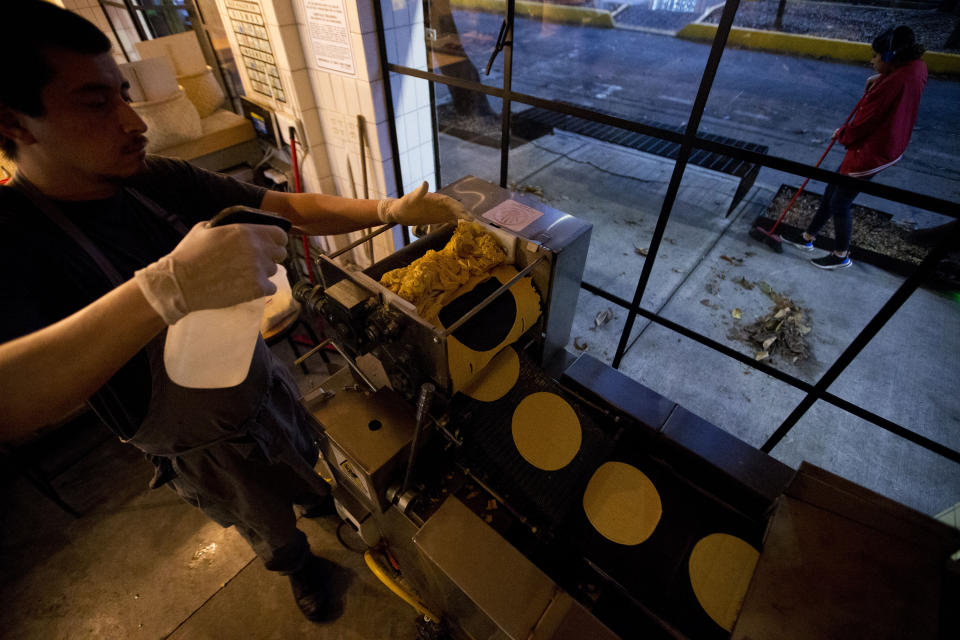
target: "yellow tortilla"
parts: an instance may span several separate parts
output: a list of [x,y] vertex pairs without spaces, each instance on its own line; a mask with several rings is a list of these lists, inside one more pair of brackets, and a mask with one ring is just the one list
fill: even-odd
[[583,497],[583,505],[588,520],[601,535],[618,544],[629,545],[640,544],[652,535],[662,515],[662,506],[658,491],[650,479],[638,469],[626,463],[610,461],[600,466],[591,477]]
[[727,631],[732,631],[759,558],[759,552],[742,539],[728,534],[716,533],[707,536],[698,541],[691,552],[688,565],[693,591],[704,610],[715,622]]
[[[514,343],[536,322],[540,315],[540,299],[529,276],[515,283],[506,295],[512,295],[516,303],[517,312],[507,336],[495,348],[485,351],[477,351],[465,345],[453,335],[448,336],[446,342],[452,391],[457,392],[463,389],[477,373],[481,371],[504,346]],[[509,265],[499,265],[488,274],[504,284],[517,274],[517,269]],[[481,281],[487,279],[488,275],[484,274],[473,279],[466,285],[457,291],[453,299],[469,291]],[[444,329],[438,318],[432,318]]]
[[514,411],[512,422],[512,431],[514,442],[521,456],[533,466],[546,471],[552,471],[565,467],[577,454],[581,446],[582,434],[579,419],[571,406],[560,396],[547,392],[539,392],[530,395],[523,399]]
[[515,350],[508,346],[501,350],[479,374],[475,377],[462,389],[462,393],[476,400],[484,402],[493,402],[501,398],[512,389],[518,380],[520,367],[519,358]]

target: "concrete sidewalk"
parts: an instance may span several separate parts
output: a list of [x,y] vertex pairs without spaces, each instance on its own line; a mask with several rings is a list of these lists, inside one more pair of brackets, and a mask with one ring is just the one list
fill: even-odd
[[[812,383],[821,376],[899,286],[903,278],[863,263],[838,272],[821,271],[807,262],[810,256],[790,249],[779,255],[747,236],[754,218],[766,209],[779,185],[761,183],[764,175],[729,219],[723,217],[737,185],[734,178],[689,165],[641,306],[752,356],[752,347],[730,336],[732,330],[768,313],[774,305],[758,286],[748,289],[738,282],[763,283],[805,309],[814,331],[807,337],[812,357],[798,364],[774,362],[781,370]],[[514,186],[541,189],[547,204],[593,223],[594,227],[584,280],[631,300],[674,165],[672,161],[560,131],[510,151],[510,175]],[[954,355],[960,351],[960,304],[955,298],[921,288],[914,295],[829,390],[835,394],[954,449],[960,449],[960,368]],[[760,446],[802,399],[803,392],[642,319],[637,319],[621,371],[754,446]],[[814,406],[772,454],[793,467],[805,459],[928,514],[934,515],[960,500],[960,466],[822,402]],[[583,351],[611,363],[627,312],[582,290],[568,350]],[[441,160],[445,177],[472,174],[498,183],[499,151],[441,135]],[[597,314],[612,309],[613,319],[596,327]],[[741,319],[733,318],[733,309],[740,309]]]

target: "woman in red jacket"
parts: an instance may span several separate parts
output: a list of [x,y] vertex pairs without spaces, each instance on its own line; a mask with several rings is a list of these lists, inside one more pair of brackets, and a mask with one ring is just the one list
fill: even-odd
[[[868,179],[899,161],[907,147],[917,116],[920,99],[927,80],[927,67],[920,59],[925,49],[916,42],[913,31],[906,25],[882,32],[872,43],[873,53],[871,62],[877,74],[868,79],[864,99],[851,120],[832,135],[848,149],[837,172],[854,177]],[[804,251],[814,251],[813,241],[818,231],[832,217],[834,221],[835,249],[831,254],[810,261],[816,266],[827,270],[849,267],[853,263],[848,256],[852,226],[851,205],[859,190],[830,184],[826,190],[818,210],[802,235],[789,231],[781,234],[782,240]]]

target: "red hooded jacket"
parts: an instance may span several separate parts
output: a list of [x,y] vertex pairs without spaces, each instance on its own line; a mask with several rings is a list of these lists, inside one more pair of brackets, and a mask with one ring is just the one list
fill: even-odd
[[870,176],[896,163],[902,156],[908,144],[916,119],[921,96],[928,77],[927,69],[922,60],[914,60],[886,74],[871,87],[850,123],[840,129],[838,141],[848,149],[838,170],[842,174],[858,177]]

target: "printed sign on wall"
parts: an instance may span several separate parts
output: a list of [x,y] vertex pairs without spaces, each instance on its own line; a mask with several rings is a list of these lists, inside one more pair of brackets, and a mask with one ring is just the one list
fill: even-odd
[[354,77],[355,71],[350,32],[343,0],[305,0],[304,4],[312,51],[315,63],[318,68]]

